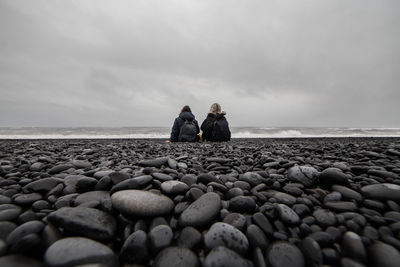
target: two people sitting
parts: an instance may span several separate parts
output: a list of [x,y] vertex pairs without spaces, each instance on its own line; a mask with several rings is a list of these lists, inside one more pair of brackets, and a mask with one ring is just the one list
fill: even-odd
[[172,128],[170,140],[172,142],[196,142],[201,140],[204,141],[230,141],[231,135],[228,123],[225,117],[226,113],[221,110],[221,106],[217,103],[213,103],[211,107],[206,119],[202,122],[201,129],[204,134],[200,135],[200,129],[196,120],[189,106],[184,106],[181,111],[179,115],[175,120]]

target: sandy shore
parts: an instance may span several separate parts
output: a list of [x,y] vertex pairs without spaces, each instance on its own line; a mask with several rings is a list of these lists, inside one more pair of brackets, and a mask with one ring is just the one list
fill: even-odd
[[227,143],[180,143],[168,144],[160,140],[0,140],[0,266],[93,266],[291,266],[399,266],[400,255],[400,138],[305,138],[301,139],[237,139]]

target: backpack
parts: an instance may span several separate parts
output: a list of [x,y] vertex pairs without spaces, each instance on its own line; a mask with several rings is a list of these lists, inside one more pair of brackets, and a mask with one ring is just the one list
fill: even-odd
[[180,132],[178,137],[178,141],[181,142],[195,142],[197,137],[197,128],[193,120],[189,121],[190,120],[185,120],[185,121],[182,126],[181,125]]
[[214,123],[211,136],[211,140],[214,141],[230,141],[231,135],[228,124],[227,120],[224,118],[222,119],[216,120]]

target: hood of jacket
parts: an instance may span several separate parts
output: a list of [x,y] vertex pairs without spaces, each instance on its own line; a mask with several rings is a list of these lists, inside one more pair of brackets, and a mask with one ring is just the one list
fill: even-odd
[[195,117],[191,112],[185,111],[186,112],[182,112],[179,116],[181,119],[191,121],[195,119]]
[[219,120],[225,117],[226,113],[224,112],[220,113],[216,113],[218,114],[211,113],[208,113],[208,117],[214,118],[218,120]]

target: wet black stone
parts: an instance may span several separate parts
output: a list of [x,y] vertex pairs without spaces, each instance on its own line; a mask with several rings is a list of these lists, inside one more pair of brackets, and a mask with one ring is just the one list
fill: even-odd
[[244,258],[237,253],[225,247],[221,246],[220,246],[211,250],[205,259],[203,266],[206,267],[224,266],[235,267],[253,267],[253,266],[252,262]]
[[114,267],[118,266],[118,259],[111,249],[103,244],[87,238],[77,237],[70,237],[59,240],[48,248],[44,256],[45,265],[49,267],[64,267],[81,265],[88,264],[103,264],[109,267]]
[[22,194],[16,197],[13,201],[16,204],[22,206],[28,206],[32,204],[34,202],[38,200],[42,199],[42,198],[41,194],[37,193],[32,193],[28,194]]
[[337,192],[333,191],[335,192],[333,192],[329,194],[324,197],[324,202],[330,202],[339,201],[343,198],[342,197],[341,193]]
[[250,197],[246,196],[238,196],[231,199],[230,198],[229,205],[229,209],[232,211],[242,213],[251,213],[255,210],[256,206],[256,203],[254,199]]
[[212,175],[208,174],[202,174],[197,177],[197,183],[202,183],[206,185],[211,182],[213,182],[220,183],[219,179],[216,177]]
[[300,245],[300,248],[304,255],[308,266],[321,265],[323,262],[323,257],[321,249],[318,243],[313,239],[309,237],[308,237],[304,239],[303,239]]
[[147,262],[149,255],[149,251],[148,238],[146,233],[142,230],[138,230],[131,234],[125,241],[120,251],[119,260],[120,258],[120,263],[131,264],[144,264]]
[[170,267],[174,266],[183,267],[197,267],[201,265],[195,253],[188,249],[183,247],[168,247],[157,254],[156,258],[155,258],[153,266],[156,267]]
[[341,266],[344,267],[365,267],[365,265],[355,260],[350,258],[345,257],[343,258],[342,258],[340,262],[341,262]]
[[246,217],[239,213],[229,213],[228,215],[224,217],[223,222],[226,223],[227,223],[237,228],[242,231],[244,229],[246,222]]
[[253,172],[246,172],[246,173],[240,176],[239,179],[239,180],[244,181],[248,183],[253,187],[258,185],[259,184],[263,182],[263,178],[260,174]]
[[109,174],[109,178],[110,177],[112,182],[114,185],[119,183],[132,177],[128,174],[123,172],[119,172],[117,171]]
[[325,232],[319,231],[321,232],[315,232],[307,236],[313,239],[318,242],[318,244],[322,247],[326,247],[332,245],[334,242],[334,238],[329,234]]
[[21,208],[15,205],[11,204],[3,204],[1,205],[0,206],[0,222],[3,221],[15,221],[18,217],[21,214],[22,210]]
[[311,212],[310,208],[304,204],[296,204],[291,208],[301,217],[303,217],[310,214]]
[[31,248],[31,245],[36,245],[40,243],[40,239],[35,236],[31,236],[24,240],[23,239],[27,236],[31,234],[36,234],[41,232],[45,226],[42,222],[38,221],[31,221],[18,226],[12,231],[7,237],[6,241],[10,251],[15,252],[25,252]]
[[328,210],[323,209],[319,209],[315,211],[314,211],[313,215],[319,225],[323,227],[333,226],[336,225],[337,222],[336,218],[334,214]]
[[354,259],[356,259],[362,262],[366,262],[367,258],[367,255],[366,250],[360,236],[358,234],[349,231],[344,234],[342,243],[343,251],[344,255],[345,255]]
[[17,226],[15,223],[7,221],[0,221],[0,239],[5,240],[6,240],[8,236]]
[[338,212],[357,211],[358,208],[356,204],[352,202],[342,201],[337,201],[333,202],[328,202],[324,203],[324,206],[329,209]]
[[364,196],[368,198],[380,200],[387,200],[400,201],[400,185],[385,183],[381,184],[378,184],[368,185],[361,188],[361,191]]
[[291,225],[295,225],[300,223],[300,219],[296,212],[294,212],[291,208],[284,204],[277,204],[277,209],[280,217],[282,221],[286,223]]
[[339,255],[336,250],[335,250],[332,248],[323,248],[322,251],[323,259],[324,263],[329,264],[335,264],[339,259]]
[[192,226],[196,228],[205,226],[211,223],[213,219],[217,216],[220,210],[221,206],[221,201],[219,195],[215,193],[210,192],[205,194],[198,199],[194,202],[180,215],[179,222],[181,226]]
[[72,208],[68,207],[64,207],[48,215],[48,220],[57,226],[61,227],[71,232],[75,233],[91,238],[98,240],[105,240],[113,238],[115,234],[116,228],[116,222],[114,218],[110,215],[102,211],[96,209],[83,207],[78,207]]
[[181,232],[180,233],[178,240],[177,239],[179,246],[187,247],[185,248],[191,249],[199,245],[202,239],[201,233],[196,229],[193,227],[188,226],[188,227],[183,228]]
[[155,227],[149,232],[149,238],[152,250],[155,252],[157,252],[167,247],[171,244],[173,237],[173,233],[171,228],[167,225],[159,225]]
[[10,204],[11,202],[11,198],[3,195],[0,195],[0,205],[3,204]]
[[52,189],[57,185],[60,183],[63,183],[63,180],[58,178],[44,178],[39,180],[38,180],[30,183],[25,186],[24,185],[24,190],[32,191],[37,192],[41,192],[41,193],[50,191]]
[[42,232],[41,237],[41,241],[44,247],[47,248],[57,241],[62,238],[62,235],[58,228],[51,224],[47,224],[49,225],[46,225]]
[[356,200],[357,202],[361,202],[363,199],[362,195],[354,190],[351,189],[347,187],[339,185],[333,185],[332,188],[334,190],[341,193],[341,194],[344,199],[351,200]]
[[368,254],[369,258],[368,258],[372,266],[384,266],[393,267],[398,266],[398,265],[400,261],[400,255],[399,251],[392,246],[382,242],[377,241],[368,248]]
[[159,158],[144,160],[139,161],[138,165],[145,167],[161,167],[162,165],[166,165],[168,161],[168,158],[166,157],[161,157]]
[[230,225],[225,223],[217,222],[212,225],[205,236],[204,240],[206,247],[210,249],[214,248],[218,246],[224,246],[235,251],[240,254],[246,253],[249,245],[247,238],[241,231],[234,227]]
[[263,250],[267,249],[269,242],[265,234],[257,225],[253,224],[251,224],[248,228],[247,226],[246,236],[251,246],[251,247],[256,248],[258,247],[262,249]]
[[289,180],[294,182],[298,182],[306,186],[311,186],[317,181],[319,173],[318,172],[315,168],[307,166],[294,166],[288,170],[288,178]]
[[269,263],[271,267],[282,267],[286,266],[297,267],[301,267],[305,266],[304,257],[302,253],[299,248],[292,244],[288,242],[284,241],[279,241],[272,244],[268,250],[266,254],[266,258]]
[[255,213],[252,217],[252,219],[256,225],[258,225],[264,232],[267,236],[271,236],[272,235],[274,231],[273,227],[267,217],[263,214],[259,212],[257,213]]
[[324,170],[319,174],[319,183],[323,185],[334,185],[336,184],[341,185],[345,185],[349,183],[349,176],[345,174],[342,170],[337,168],[332,167]]
[[63,164],[55,166],[48,170],[48,173],[52,175],[55,174],[62,172],[71,168],[72,166],[69,164]]
[[42,267],[45,265],[44,264],[36,259],[19,254],[9,254],[11,255],[6,255],[2,257],[0,257],[0,266],[9,267]]

